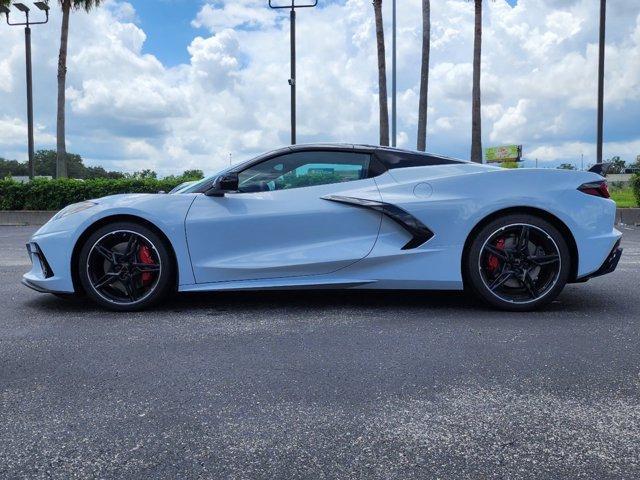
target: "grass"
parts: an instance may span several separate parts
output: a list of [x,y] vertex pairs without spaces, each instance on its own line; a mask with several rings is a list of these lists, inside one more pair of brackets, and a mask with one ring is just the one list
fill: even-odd
[[635,198],[631,187],[617,188],[610,188],[611,198],[616,202],[618,207],[623,208],[638,207],[638,204]]

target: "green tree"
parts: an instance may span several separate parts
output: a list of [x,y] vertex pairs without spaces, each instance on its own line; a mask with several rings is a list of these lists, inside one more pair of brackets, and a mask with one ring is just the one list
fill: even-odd
[[130,173],[125,174],[126,179],[127,178],[136,179],[157,179],[157,174],[155,171],[148,169],[144,169],[144,170],[133,172],[135,173],[128,174]]
[[88,12],[92,9],[100,5],[101,0],[59,0],[62,12],[61,38],[59,52],[57,80],[58,84],[57,113],[56,178],[65,178],[68,176],[66,146],[66,121],[65,116],[67,60],[68,42],[70,13],[72,9],[75,10],[83,9]]
[[186,180],[184,181],[193,180],[199,180],[204,178],[204,172],[201,170],[197,169],[193,169],[191,170],[187,170],[183,172],[182,177]]
[[576,168],[573,164],[567,163],[561,163],[557,168],[557,169],[570,170],[576,170]]
[[109,179],[120,179],[125,178],[125,174],[121,172],[113,171],[106,171],[103,167],[99,166],[89,166],[85,168],[85,174],[83,178],[88,179],[106,178]]
[[[68,166],[68,173],[71,178],[84,179],[106,178],[115,179],[120,179],[125,177],[124,173],[113,171],[108,171],[100,166],[85,166],[81,156],[73,153],[67,153],[66,158],[66,162]],[[56,171],[57,155],[55,150],[39,150],[34,154],[35,170],[36,175],[56,177]],[[20,163],[14,160],[5,160],[0,157],[0,179],[10,176],[24,176],[28,175],[28,162]]]
[[417,149],[420,151],[426,151],[427,118],[428,100],[429,65],[430,51],[430,0],[422,0],[423,29],[421,70],[419,108],[418,117]]
[[626,167],[626,162],[618,156],[615,156],[610,159],[605,161],[605,163],[610,163],[612,164],[608,172],[608,173],[612,173],[616,174],[623,173]]
[[27,164],[20,163],[15,160],[7,160],[0,157],[0,180],[8,177],[23,176],[27,176],[29,175]]
[[[40,150],[35,153],[34,157],[35,169],[36,175],[45,176],[51,176],[57,179],[57,153],[53,150]],[[65,151],[67,171],[67,176],[71,178],[85,178],[85,172],[86,168],[83,164],[82,159],[80,155],[67,153]]]

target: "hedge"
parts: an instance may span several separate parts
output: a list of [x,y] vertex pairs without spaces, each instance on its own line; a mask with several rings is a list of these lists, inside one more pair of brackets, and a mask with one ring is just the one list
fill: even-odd
[[640,206],[640,174],[636,173],[631,179],[631,183],[633,191],[636,201],[636,205]]
[[64,179],[51,180],[39,179],[26,183],[20,183],[9,179],[0,181],[0,210],[59,210],[70,204],[85,200],[94,199],[110,195],[126,193],[157,193],[161,191],[169,191],[185,180],[180,178],[159,179],[94,179],[88,180]]

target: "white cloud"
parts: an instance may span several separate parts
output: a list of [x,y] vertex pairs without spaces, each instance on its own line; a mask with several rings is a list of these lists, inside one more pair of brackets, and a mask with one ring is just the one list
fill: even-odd
[[[546,145],[538,147],[531,151],[530,158],[542,161],[552,161],[558,159],[568,159],[575,163],[580,161],[581,155],[584,155],[585,161],[585,165],[596,163],[590,155],[594,144],[583,142],[565,142],[554,145]],[[619,156],[633,162],[640,151],[640,139],[637,140],[620,142],[610,142],[606,144],[603,153],[605,157]]]
[[[68,86],[68,142],[72,150],[108,168],[153,168],[162,173],[174,173],[191,167],[211,171],[228,164],[230,152],[235,162],[261,151],[286,144],[289,137],[289,51],[287,14],[266,9],[264,0],[208,0],[192,23],[211,32],[206,36],[196,36],[187,47],[190,63],[169,68],[143,50],[147,36],[136,20],[135,1],[108,0],[103,7],[89,14],[75,11],[71,27]],[[485,146],[514,142],[524,144],[526,156],[546,161],[576,159],[576,151],[594,158],[597,46],[597,17],[593,1],[520,0],[514,9],[503,0],[485,3],[483,55],[483,134]],[[298,17],[298,128],[300,141],[330,141],[377,142],[377,76],[373,16],[370,0],[348,0],[301,12]],[[468,156],[470,133],[473,15],[473,3],[462,0],[432,1],[432,37],[428,145],[430,150],[461,157]],[[610,155],[623,153],[633,160],[640,151],[640,133],[627,125],[640,123],[640,5],[630,0],[609,3],[608,19],[606,96],[608,133],[614,140],[604,148]],[[24,98],[24,50],[21,32],[0,26],[0,42],[7,53],[0,61],[0,156],[24,159]],[[421,37],[421,0],[399,1],[398,75],[399,145],[414,146],[417,123]],[[49,26],[39,28],[34,38],[36,117],[39,124],[38,147],[55,146],[55,87],[59,17],[56,7]]]
[[265,8],[265,2],[261,0],[235,0],[230,2],[218,2],[208,3],[203,6],[196,18],[192,23],[194,27],[201,28],[206,28],[213,32],[229,28],[241,27],[249,27],[258,28],[271,27],[275,24],[276,14],[274,11]]
[[[27,135],[27,123],[17,118],[0,117],[0,145],[4,145],[10,148],[15,148],[20,146],[24,141]],[[40,142],[55,142],[55,137],[45,131],[45,127],[39,123],[34,126],[34,140]]]

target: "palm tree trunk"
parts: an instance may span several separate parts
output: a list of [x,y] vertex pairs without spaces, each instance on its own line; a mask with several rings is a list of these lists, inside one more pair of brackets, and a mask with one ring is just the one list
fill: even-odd
[[606,25],[606,0],[600,0],[600,15],[599,38],[599,55],[598,78],[598,99],[597,122],[597,163],[602,163],[603,159],[603,132],[604,110],[604,79],[605,57],[605,43],[606,39],[605,35]]
[[69,22],[71,6],[71,0],[62,0],[62,17],[61,38],[59,54],[58,73],[58,93],[57,116],[57,150],[56,173],[56,178],[67,178],[67,172],[65,130],[65,99],[67,64],[67,52],[68,44]]
[[430,0],[422,0],[423,26],[423,30],[421,70],[420,96],[419,101],[418,123],[417,148],[420,151],[426,151],[426,145],[427,121],[428,97],[429,65],[430,51]]
[[378,63],[379,98],[380,128],[380,145],[385,146],[389,146],[389,120],[388,105],[385,52],[384,33],[382,14],[382,0],[373,0],[375,19]]
[[473,76],[472,101],[472,134],[471,159],[473,162],[482,163],[483,159],[482,151],[481,130],[481,57],[482,31],[482,0],[475,0],[475,18],[474,41]]

